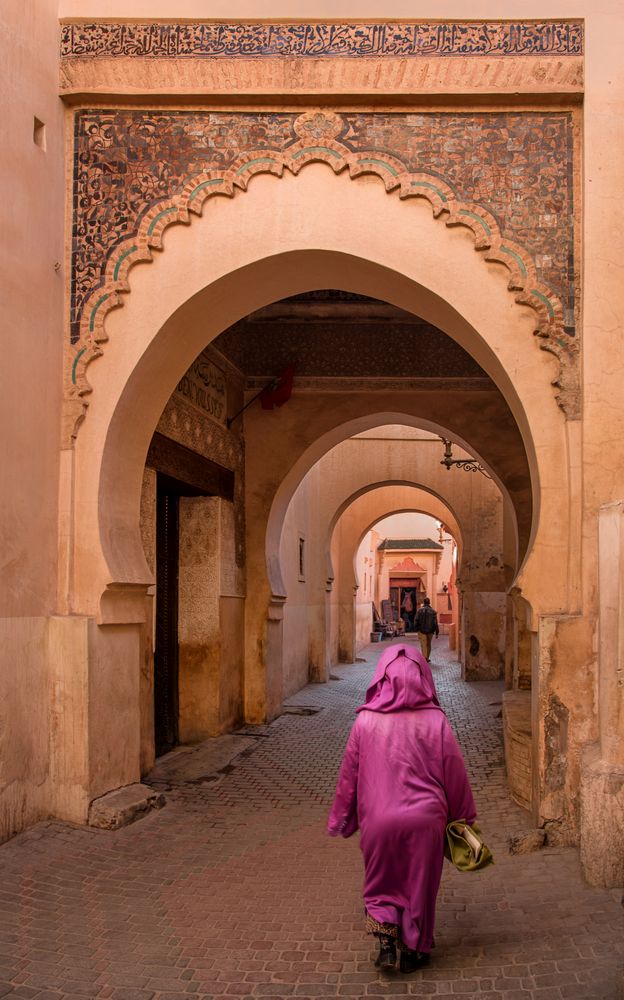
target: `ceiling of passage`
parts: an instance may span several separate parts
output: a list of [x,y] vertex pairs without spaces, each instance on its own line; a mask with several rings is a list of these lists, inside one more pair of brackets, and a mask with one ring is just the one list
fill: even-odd
[[213,342],[213,346],[247,376],[271,376],[294,364],[297,377],[342,378],[385,378],[478,379],[494,385],[481,367],[458,344],[436,327],[392,305],[361,295],[328,289],[299,295],[276,302],[251,314],[228,329]]

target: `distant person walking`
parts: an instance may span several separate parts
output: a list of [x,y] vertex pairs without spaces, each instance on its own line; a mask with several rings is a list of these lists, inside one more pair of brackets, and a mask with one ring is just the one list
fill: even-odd
[[431,607],[429,598],[424,598],[421,608],[418,610],[415,621],[415,629],[418,634],[421,650],[427,661],[430,662],[431,654],[431,647],[433,634],[439,637],[439,629],[436,611]]

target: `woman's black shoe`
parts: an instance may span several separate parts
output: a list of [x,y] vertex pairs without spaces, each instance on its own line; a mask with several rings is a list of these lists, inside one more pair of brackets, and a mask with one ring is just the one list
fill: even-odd
[[416,951],[410,951],[402,950],[400,957],[400,972],[408,974],[413,972],[429,964],[430,960],[430,954]]
[[376,967],[384,970],[395,969],[397,954],[395,940],[391,937],[387,935],[379,935],[380,947],[379,953],[375,962]]

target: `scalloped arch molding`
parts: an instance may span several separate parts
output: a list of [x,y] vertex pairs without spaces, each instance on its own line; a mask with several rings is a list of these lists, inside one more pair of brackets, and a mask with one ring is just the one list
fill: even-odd
[[242,154],[225,170],[211,169],[189,177],[173,197],[162,199],[144,213],[136,231],[116,246],[107,261],[103,280],[87,299],[82,313],[79,340],[74,346],[66,368],[66,401],[72,417],[74,436],[84,416],[90,386],[85,373],[90,362],[103,353],[102,346],[106,341],[105,319],[110,310],[123,305],[123,295],[130,292],[129,273],[133,265],[153,260],[153,251],[162,249],[164,229],[172,225],[190,223],[193,214],[200,215],[204,201],[215,196],[233,197],[236,188],[246,192],[250,178],[259,173],[268,173],[281,177],[285,169],[296,175],[310,162],[325,162],[336,174],[347,170],[352,180],[368,173],[379,177],[388,193],[399,191],[399,199],[424,198],[431,204],[434,217],[443,219],[447,226],[464,226],[473,233],[475,250],[487,261],[502,264],[509,272],[508,288],[515,293],[515,302],[533,309],[536,317],[535,333],[541,340],[540,347],[556,356],[559,362],[559,376],[554,382],[557,402],[569,419],[579,416],[578,344],[563,330],[563,306],[558,296],[538,279],[534,260],[523,246],[502,234],[496,218],[481,205],[459,200],[451,186],[433,174],[410,172],[401,160],[385,152],[353,152],[337,139],[343,123],[337,113],[314,111],[300,115],[293,124],[298,140],[283,152],[264,149],[251,149]]

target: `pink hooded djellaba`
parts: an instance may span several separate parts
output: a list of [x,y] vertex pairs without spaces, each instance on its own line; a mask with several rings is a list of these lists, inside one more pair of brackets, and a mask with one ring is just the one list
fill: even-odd
[[460,748],[437,698],[431,670],[422,654],[409,645],[396,644],[384,651],[351,732],[343,758],[328,824],[329,835],[348,837],[360,829],[365,868],[364,900],[367,913],[378,923],[396,925],[401,943],[410,950],[428,953],[432,947],[436,899],[442,872],[446,824],[454,819],[476,820],[476,809]]

